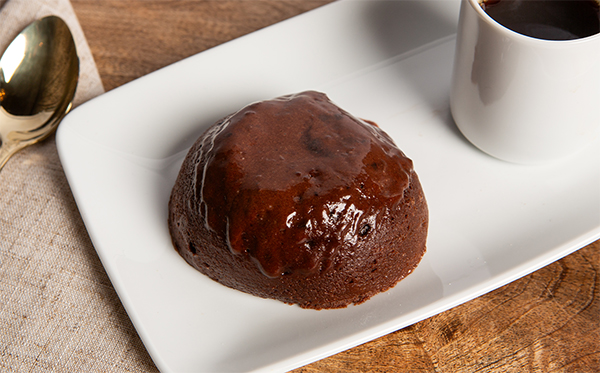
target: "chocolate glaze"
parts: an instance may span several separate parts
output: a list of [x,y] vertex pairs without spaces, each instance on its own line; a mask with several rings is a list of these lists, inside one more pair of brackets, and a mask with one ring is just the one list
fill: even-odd
[[[169,222],[175,246],[188,262],[212,278],[234,288],[264,297],[270,297],[312,308],[340,307],[361,301],[392,286],[416,266],[424,251],[427,226],[427,208],[412,162],[394,144],[387,134],[374,125],[358,119],[331,103],[323,93],[308,91],[250,105],[218,122],[199,139],[188,154],[172,194]],[[374,289],[363,283],[355,284],[349,273],[359,271],[371,271],[372,266],[394,273],[381,283],[372,279]],[[302,294],[290,287],[311,285],[320,287],[337,282],[346,284],[326,297]],[[361,269],[366,259],[370,264]],[[398,252],[391,256],[387,250]]]

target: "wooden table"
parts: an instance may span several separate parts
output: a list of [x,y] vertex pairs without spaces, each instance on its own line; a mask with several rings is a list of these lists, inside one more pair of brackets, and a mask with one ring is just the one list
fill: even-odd
[[[431,318],[373,341],[298,369],[294,372],[528,372],[600,372],[600,303],[599,298],[600,240],[565,258],[497,290]],[[105,89],[110,90],[167,65],[253,31],[325,4],[332,0],[236,0],[232,1],[172,0],[71,0],[95,58]]]

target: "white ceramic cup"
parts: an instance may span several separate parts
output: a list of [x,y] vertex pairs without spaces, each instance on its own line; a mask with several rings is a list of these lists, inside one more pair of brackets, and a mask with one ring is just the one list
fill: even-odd
[[458,127],[466,138],[483,151],[495,157],[515,163],[532,164],[544,163],[571,155],[589,144],[598,134],[600,126],[600,34],[578,39],[561,41],[538,39],[522,35],[499,24],[484,11],[477,0],[462,0],[450,99],[452,115]]

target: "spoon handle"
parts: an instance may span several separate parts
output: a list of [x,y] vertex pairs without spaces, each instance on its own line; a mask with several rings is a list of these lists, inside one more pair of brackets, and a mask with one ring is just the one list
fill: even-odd
[[26,146],[26,144],[19,143],[13,142],[5,142],[1,144],[0,149],[0,171],[1,171],[3,167],[11,156],[15,154],[18,151]]

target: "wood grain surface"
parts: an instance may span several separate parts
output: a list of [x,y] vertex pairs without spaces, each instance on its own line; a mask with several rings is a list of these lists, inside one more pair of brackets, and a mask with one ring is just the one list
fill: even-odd
[[[600,305],[599,298],[600,240],[563,259],[503,287],[450,310],[378,339],[298,369],[294,373],[339,372],[600,372]],[[110,90],[167,65],[230,40],[325,4],[331,0],[246,0],[224,1],[176,0],[71,0],[94,56],[106,90]]]

